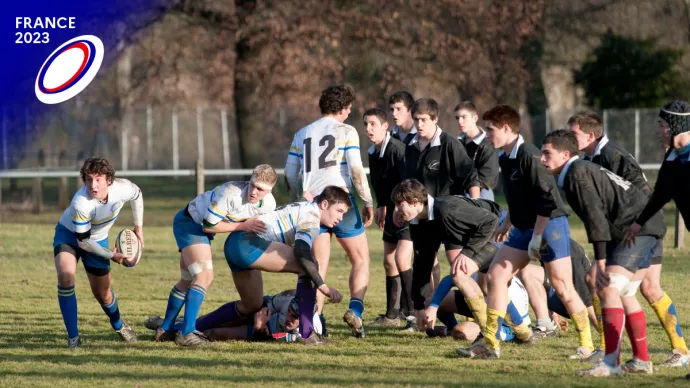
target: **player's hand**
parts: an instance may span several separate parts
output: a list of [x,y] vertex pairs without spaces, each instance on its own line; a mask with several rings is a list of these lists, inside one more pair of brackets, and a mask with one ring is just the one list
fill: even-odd
[[134,258],[132,257],[119,252],[116,247],[113,250],[113,255],[110,259],[118,264],[122,265],[125,260],[131,260]]
[[342,296],[337,289],[329,287],[325,284],[323,284],[320,288],[319,286],[319,291],[329,298],[329,302],[332,303],[336,304],[341,302],[342,300]]
[[641,225],[637,223],[633,223],[632,225],[625,230],[624,235],[622,242],[623,242],[623,246],[627,247],[631,247],[635,243],[635,239],[636,237],[639,233],[641,229]]
[[271,315],[267,307],[262,308],[262,309],[255,313],[254,318],[254,327],[255,331],[264,331],[261,329],[264,329],[267,325],[270,319]]
[[609,285],[610,279],[609,275],[606,272],[605,264],[605,260],[597,260],[597,268],[596,285],[597,289],[604,289]]
[[308,202],[313,202],[314,198],[313,194],[305,191],[305,192],[302,193],[302,198]]
[[264,233],[266,231],[266,227],[265,223],[258,218],[254,217],[246,220],[241,224],[240,230],[247,232],[258,234]]
[[435,325],[435,322],[437,318],[437,312],[438,308],[432,306],[428,306],[423,312],[422,317],[422,325],[421,327],[425,329],[429,328],[430,329],[434,329]]
[[382,206],[377,208],[375,212],[374,219],[375,222],[382,231],[384,228],[385,221],[386,215],[387,210],[385,206]]
[[541,257],[540,251],[542,243],[543,237],[539,234],[533,233],[532,238],[528,246],[528,255],[531,260],[538,261]]
[[133,230],[138,239],[139,239],[141,247],[142,249],[144,246],[144,241],[143,226],[134,226]]
[[470,275],[468,273],[468,264],[471,259],[467,256],[461,253],[460,253],[453,262],[451,266],[451,275],[454,276],[460,272]]
[[506,220],[503,224],[498,227],[495,233],[494,240],[496,242],[504,242],[507,238],[512,227],[512,224]]
[[362,211],[362,218],[364,225],[364,227],[369,227],[372,223],[374,219],[374,211],[373,207],[365,207]]
[[569,323],[558,314],[556,313],[552,313],[552,319],[558,326],[561,332],[567,332],[568,330]]

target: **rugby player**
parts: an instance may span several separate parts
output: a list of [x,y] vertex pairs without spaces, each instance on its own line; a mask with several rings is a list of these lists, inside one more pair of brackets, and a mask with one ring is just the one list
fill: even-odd
[[391,132],[391,136],[398,139],[400,141],[405,145],[409,144],[412,138],[416,135],[417,131],[412,114],[412,108],[415,101],[411,93],[404,91],[398,91],[391,95],[389,99],[389,105],[393,118],[395,124]]

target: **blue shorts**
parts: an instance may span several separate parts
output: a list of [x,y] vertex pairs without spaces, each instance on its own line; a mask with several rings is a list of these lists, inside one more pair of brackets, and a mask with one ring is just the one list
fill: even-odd
[[238,272],[250,269],[252,264],[261,257],[261,256],[271,244],[271,242],[259,237],[253,233],[240,232],[232,232],[227,238],[224,245],[224,252],[226,260],[232,272]]
[[639,269],[646,269],[651,265],[653,256],[657,249],[657,238],[652,236],[637,236],[634,244],[630,247],[626,247],[621,243],[617,241],[607,242],[607,251],[606,266],[611,266],[615,265],[623,267],[634,274]]
[[196,223],[184,208],[175,215],[173,223],[173,232],[179,251],[191,245],[198,244],[205,244],[210,245],[213,239],[215,234],[203,232],[202,226]]
[[[543,240],[546,241],[547,249],[547,253],[541,255],[541,262],[550,262],[562,258],[570,256],[570,231],[568,221],[566,216],[562,216],[549,220],[543,234]],[[512,248],[524,251],[527,251],[533,234],[533,228],[523,229],[513,227],[509,235],[504,244]]]
[[[58,223],[55,228],[55,232],[53,244],[54,252],[55,257],[61,252],[68,252],[74,255],[78,260],[81,259],[86,271],[91,274],[98,276],[102,276],[106,274],[110,271],[110,260],[89,252],[85,251],[79,247],[75,233]],[[108,249],[108,237],[102,240],[96,242],[101,246]]]
[[331,228],[321,225],[320,233],[331,232],[338,238],[348,238],[357,236],[365,232],[365,229],[354,196],[350,194],[351,206],[348,211],[344,216],[342,221],[338,223],[335,227]]

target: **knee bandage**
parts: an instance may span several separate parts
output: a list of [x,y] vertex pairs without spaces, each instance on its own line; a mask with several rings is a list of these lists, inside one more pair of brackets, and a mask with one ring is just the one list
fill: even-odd
[[617,289],[622,296],[623,291],[627,286],[630,282],[630,280],[625,276],[620,274],[614,273],[609,273],[609,286]]
[[182,269],[180,269],[181,277],[182,280],[188,281],[192,281],[193,279],[193,277],[189,271]]
[[211,261],[206,261],[208,262],[197,262],[192,264],[188,266],[188,270],[192,277],[194,277],[198,274],[206,270],[213,270],[213,265]]
[[621,296],[628,297],[630,297],[635,296],[641,284],[641,281],[630,281],[626,286],[621,292]]

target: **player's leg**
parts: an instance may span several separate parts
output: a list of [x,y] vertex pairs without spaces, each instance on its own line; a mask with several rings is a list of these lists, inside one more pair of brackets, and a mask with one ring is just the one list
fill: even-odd
[[106,269],[98,265],[103,262],[103,258],[93,256],[87,253],[82,258],[92,292],[95,298],[101,306],[103,310],[108,317],[112,328],[126,342],[135,342],[137,338],[135,333],[130,326],[121,319],[117,297],[115,293],[111,288],[111,275],[109,265]]
[[57,273],[57,293],[59,305],[68,336],[68,348],[80,347],[81,343],[78,327],[78,317],[77,302],[75,290],[75,284],[77,261],[76,250],[68,245],[64,245],[55,247],[55,251],[54,260]]
[[401,238],[398,242],[396,249],[395,261],[400,275],[401,289],[401,303],[400,301],[402,315],[406,317],[411,316],[414,310],[412,300],[412,267],[413,245],[409,233],[409,227],[406,227],[407,232],[401,236]]
[[[458,289],[462,294],[472,313],[470,317],[475,319],[483,331],[486,323],[486,305],[482,291],[472,276],[479,271],[479,267],[474,258],[467,263],[467,272],[459,271],[453,275],[453,282]],[[451,331],[457,322],[451,313],[443,312],[439,309],[438,317]],[[461,249],[450,249],[445,251],[450,265],[461,254]]]
[[[447,294],[439,305],[439,312],[443,312],[457,314],[470,318],[474,318],[474,313],[472,309],[468,304],[466,298],[460,290],[456,290]],[[475,322],[460,322],[451,331],[452,337],[457,340],[465,340],[474,341],[483,329]]]
[[386,312],[375,319],[371,324],[383,326],[397,326],[401,323],[399,318],[401,303],[401,280],[395,259],[396,254],[397,242],[391,242],[385,241],[386,236],[384,236],[384,270],[386,274]]
[[209,341],[196,330],[196,321],[207,291],[211,285],[214,278],[211,248],[210,244],[202,243],[196,243],[183,248],[181,253],[183,262],[191,276],[192,280],[187,290],[184,302],[185,308],[185,312],[182,324],[176,335],[175,342],[181,346],[196,346],[204,344]]
[[[534,328],[534,334],[536,338],[542,338],[558,336],[558,328],[550,317],[545,284],[548,284],[544,270],[540,265],[528,264],[518,273],[518,277],[522,282],[528,294],[530,304],[534,312],[536,319],[536,324]],[[548,288],[551,288],[549,283]]]
[[180,254],[179,265],[181,277],[179,281],[174,285],[169,294],[168,300],[164,317],[160,327],[156,327],[154,322],[158,317],[150,317],[145,324],[149,329],[154,328],[156,331],[155,340],[160,342],[175,341],[175,322],[184,305],[186,297],[187,291],[192,282],[193,278],[191,274],[187,269],[182,254]]
[[626,287],[621,291],[621,299],[625,315],[625,328],[629,338],[633,354],[633,358],[627,362],[622,366],[622,370],[628,373],[642,373],[651,374],[653,366],[649,358],[648,349],[647,333],[646,328],[647,324],[645,314],[636,296],[639,287],[647,272],[646,268],[637,270]]
[[[323,227],[322,228],[321,233],[315,239],[312,248],[313,254],[319,265],[319,274],[325,282],[329,265],[331,248],[331,242],[332,234]],[[326,321],[323,313],[326,297],[321,293],[317,293],[317,312],[323,328],[324,328],[324,336],[327,336]]]

